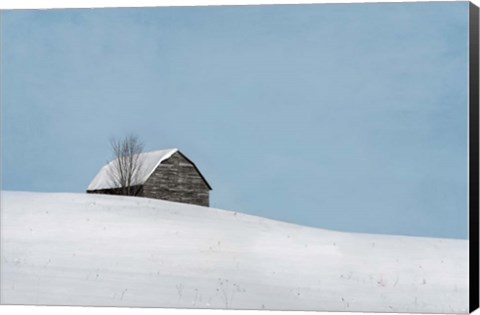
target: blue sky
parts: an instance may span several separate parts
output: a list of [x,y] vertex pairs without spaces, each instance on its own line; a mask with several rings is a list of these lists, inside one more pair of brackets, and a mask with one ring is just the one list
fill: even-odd
[[212,186],[211,206],[307,225],[344,231],[460,238],[467,238],[467,168],[468,2],[433,3],[359,4],[173,8],[2,11],[1,16],[2,190],[60,192],[83,192],[100,167],[111,157],[109,142],[110,137],[135,133],[144,141],[147,151],[177,147],[195,162]]

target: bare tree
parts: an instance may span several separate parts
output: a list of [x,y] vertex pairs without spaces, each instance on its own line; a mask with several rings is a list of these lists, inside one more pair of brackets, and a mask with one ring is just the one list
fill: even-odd
[[113,158],[111,166],[109,169],[109,176],[114,185],[120,190],[119,192],[123,195],[137,195],[139,192],[138,181],[143,165],[143,161],[141,157],[144,145],[138,138],[136,135],[129,135],[121,139],[112,138],[110,141]]

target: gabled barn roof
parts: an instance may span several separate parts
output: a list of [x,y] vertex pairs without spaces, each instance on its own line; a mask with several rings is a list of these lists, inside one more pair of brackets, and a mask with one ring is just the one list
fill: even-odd
[[[142,161],[142,167],[139,171],[139,175],[134,183],[132,183],[132,186],[143,185],[161,163],[170,158],[174,153],[178,152],[193,165],[208,187],[211,191],[211,187],[193,162],[191,161],[177,149],[173,148],[174,149],[166,149],[157,151],[141,153],[140,158]],[[102,167],[96,176],[88,186],[87,191],[92,191],[97,190],[119,188],[112,180],[110,175],[114,167],[114,162],[117,160],[113,160],[106,165]]]

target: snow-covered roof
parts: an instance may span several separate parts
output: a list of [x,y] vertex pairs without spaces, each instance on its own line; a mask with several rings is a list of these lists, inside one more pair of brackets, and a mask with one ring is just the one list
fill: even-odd
[[[174,148],[172,149],[166,149],[157,151],[141,153],[140,158],[142,162],[142,166],[139,171],[139,175],[136,179],[136,181],[132,183],[132,186],[137,185],[141,185],[145,183],[145,182],[155,170],[159,164],[171,157],[172,155],[178,151],[178,149]],[[95,190],[117,188],[119,187],[112,181],[111,177],[111,173],[114,166],[115,160],[113,160],[106,165],[102,167],[96,176],[88,186],[87,190]]]

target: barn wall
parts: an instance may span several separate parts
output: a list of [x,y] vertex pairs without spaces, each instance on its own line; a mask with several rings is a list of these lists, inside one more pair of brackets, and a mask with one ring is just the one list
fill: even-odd
[[[99,194],[118,195],[125,195],[122,189],[120,188],[113,188],[111,189],[87,190],[86,192],[88,193]],[[142,185],[138,185],[136,186],[132,186],[132,190],[134,191],[134,196],[143,196],[143,187]]]
[[181,153],[177,152],[168,159],[162,162],[145,183],[143,189],[143,196],[171,201],[205,206],[209,206],[209,189],[208,187],[192,163],[185,159]]

